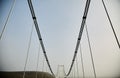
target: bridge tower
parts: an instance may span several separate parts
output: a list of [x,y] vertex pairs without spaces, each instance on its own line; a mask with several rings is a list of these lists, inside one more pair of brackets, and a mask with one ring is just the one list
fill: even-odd
[[66,76],[65,72],[64,65],[58,65],[57,71],[56,78],[65,78]]

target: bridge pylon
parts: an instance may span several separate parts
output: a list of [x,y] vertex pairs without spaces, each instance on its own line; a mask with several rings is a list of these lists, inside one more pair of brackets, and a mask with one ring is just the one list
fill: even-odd
[[56,78],[66,78],[65,69],[64,70],[64,65],[58,65],[57,71]]

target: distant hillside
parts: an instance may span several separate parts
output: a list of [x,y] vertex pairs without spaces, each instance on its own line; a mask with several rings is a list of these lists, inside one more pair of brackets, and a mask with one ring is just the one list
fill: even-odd
[[[18,72],[20,71],[15,72],[17,71],[13,72],[6,72],[0,71],[0,78],[23,78],[23,72],[22,71]],[[46,72],[37,72],[37,78],[56,78],[50,74]],[[36,78],[36,72],[34,71],[26,71],[25,76],[25,78]]]

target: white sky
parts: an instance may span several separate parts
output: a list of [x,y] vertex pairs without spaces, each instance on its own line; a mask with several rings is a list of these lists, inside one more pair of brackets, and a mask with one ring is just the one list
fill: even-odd
[[[57,70],[57,65],[61,65],[61,64],[65,66],[65,71],[67,72],[70,66],[73,56],[81,23],[86,0],[33,0],[33,4],[39,25],[39,26],[43,40],[49,60],[50,63],[53,70],[55,74]],[[120,72],[120,50],[117,45],[112,31],[104,9],[101,0],[91,0],[90,8],[88,14],[87,22],[88,30],[90,37],[93,54],[93,56],[95,64],[97,76],[118,76]],[[30,31],[33,23],[28,5],[27,0],[16,0],[16,3],[5,30],[5,32],[2,38],[2,40],[0,40],[0,70],[9,71],[22,71],[23,69],[27,51],[29,37],[30,35]],[[120,42],[120,34],[119,36],[120,30],[120,9],[119,11],[120,5],[120,1],[118,0],[104,0],[111,18],[113,24],[117,35]],[[35,29],[33,31],[32,37],[32,41],[30,49],[29,59],[27,65],[27,70],[35,70],[37,57],[39,43]],[[88,76],[92,76],[93,74],[90,56],[89,51],[88,44],[86,36],[86,32],[84,30],[81,43],[82,47],[83,56],[85,69],[85,75]],[[1,31],[12,3],[12,0],[3,0],[3,3],[0,4],[0,11],[1,9],[0,18],[0,33]],[[43,57],[42,53],[42,49],[41,51],[39,66],[39,70],[41,70]],[[81,68],[80,58],[80,54],[78,54],[78,58],[79,64],[80,75],[82,75]]]

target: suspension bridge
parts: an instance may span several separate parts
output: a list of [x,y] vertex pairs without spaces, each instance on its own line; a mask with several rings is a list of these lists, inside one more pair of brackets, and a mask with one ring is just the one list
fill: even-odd
[[[91,44],[90,37],[88,29],[88,25],[86,21],[87,20],[87,16],[89,12],[91,4],[90,4],[92,0],[86,0],[85,4],[84,11],[81,18],[82,18],[81,23],[79,27],[80,29],[78,34],[78,38],[75,40],[77,40],[76,45],[74,50],[74,54],[70,64],[69,70],[66,73],[65,68],[65,66],[61,64],[62,65],[58,65],[56,74],[53,71],[53,69],[50,62],[48,57],[47,54],[48,53],[44,44],[40,28],[40,26],[39,26],[36,14],[32,1],[33,0],[27,0],[28,4],[29,11],[31,14],[31,20],[33,21],[33,25],[32,25],[30,34],[28,44],[26,57],[23,70],[22,72],[16,72],[19,75],[15,77],[26,78],[89,78],[91,77],[87,77],[86,74],[84,63],[83,53],[82,48],[81,40],[83,35],[83,31],[85,31],[88,44],[89,49],[90,57],[92,68],[92,78],[98,78],[97,72],[96,69],[97,69],[95,63],[95,58],[94,58]],[[39,42],[38,55],[37,53],[36,59],[37,57],[36,70],[34,71],[26,71],[27,67],[27,64],[29,60],[29,58],[31,43],[32,35],[34,30],[33,30],[35,27],[35,31],[37,34],[37,38]],[[120,44],[118,35],[115,30],[113,24],[106,6],[104,0],[100,0],[102,4],[104,9],[104,13],[105,13],[107,18],[110,25],[111,31],[114,36],[114,40],[116,43],[117,48],[120,50]],[[2,41],[4,34],[7,28],[8,23],[10,19],[10,17],[13,12],[13,10],[15,6],[16,0],[13,0],[13,2],[10,8],[9,12],[7,16],[7,18],[3,26],[2,27],[0,35],[0,40]],[[40,47],[42,52],[43,53],[41,71],[38,70],[39,66],[40,56]],[[5,76],[7,74],[2,73],[3,75],[0,74],[1,76]],[[81,66],[80,68],[79,65],[80,67],[79,62],[80,62]],[[11,77],[14,77],[14,73]],[[78,60],[80,59],[80,61]],[[24,20],[24,17],[23,18]],[[79,52],[79,55],[78,54]],[[79,59],[78,58],[79,56]]]

